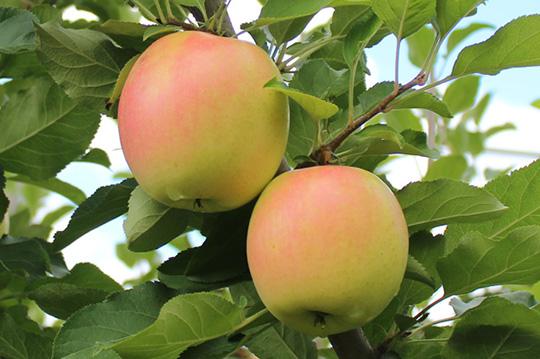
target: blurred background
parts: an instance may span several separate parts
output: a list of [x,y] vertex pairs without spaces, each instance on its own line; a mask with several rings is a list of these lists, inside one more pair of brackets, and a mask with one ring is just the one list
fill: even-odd
[[[443,156],[451,153],[450,160],[463,164],[463,170],[457,177],[472,179],[473,184],[480,186],[496,175],[521,167],[540,157],[540,103],[534,104],[540,97],[540,70],[536,68],[507,70],[496,76],[484,78],[460,89],[467,101],[461,114],[444,124],[447,148],[443,152]],[[132,279],[143,276],[148,279],[153,277],[152,266],[175,254],[177,250],[172,244],[161,248],[157,253],[141,254],[130,253],[126,247],[121,217],[89,233],[63,252],[69,268],[79,262],[92,262],[104,272],[121,283],[129,284]],[[101,149],[107,153],[111,163],[110,168],[88,163],[72,163],[60,173],[59,178],[79,188],[89,197],[97,188],[118,182],[130,174],[122,154],[115,120],[104,118],[91,147]],[[452,64],[462,47],[485,40],[499,27],[513,19],[526,14],[540,13],[540,1],[536,0],[489,0],[486,5],[480,7],[477,15],[460,23],[459,28],[468,28],[473,23],[478,23],[478,29],[450,53],[443,46],[435,70],[436,77],[441,78],[450,72]],[[29,185],[15,184],[8,189],[12,201],[10,209],[13,225],[29,221],[35,224],[40,224],[49,212],[57,210],[64,215],[54,225],[52,233],[66,228],[73,204],[63,197]],[[393,80],[396,39],[388,36],[376,49],[367,49],[368,65],[371,73],[368,79],[368,87],[380,81]],[[380,169],[395,187],[399,188],[426,175],[428,163],[426,159],[415,157],[400,158],[396,156]],[[240,32],[240,25],[257,18],[262,6],[255,0],[232,0],[229,6],[229,12],[236,30]],[[414,77],[419,70],[408,57],[409,42],[403,42],[400,66],[400,78],[403,83]],[[71,7],[64,14],[64,19],[70,21],[95,19],[93,14]],[[326,9],[316,15],[307,28],[312,29],[329,21],[332,15],[332,9]],[[420,123],[426,129],[428,113],[413,112],[414,117],[421,118]],[[189,240],[192,245],[200,244],[203,238],[196,233],[189,233]],[[444,305],[436,316],[446,317]],[[175,241],[177,248],[186,238]],[[42,208],[33,214],[30,208]],[[243,39],[249,41],[249,35],[241,35]],[[445,85],[438,90],[444,94]],[[438,175],[431,173],[433,179]]]

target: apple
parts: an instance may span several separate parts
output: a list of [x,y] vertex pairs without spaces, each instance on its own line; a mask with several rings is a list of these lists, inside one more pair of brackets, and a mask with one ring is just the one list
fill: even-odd
[[271,313],[286,325],[308,334],[322,337],[359,327],[369,322],[382,312],[399,290],[405,271],[408,254],[408,230],[401,207],[392,192],[376,175],[360,169],[343,166],[321,166],[292,171],[280,175],[267,186],[256,203],[249,225],[247,243],[248,264],[257,292]]
[[256,197],[274,176],[284,154],[287,141],[289,118],[287,96],[263,87],[268,81],[279,75],[278,69],[266,53],[255,45],[236,39],[221,37],[197,31],[187,31],[167,35],[154,42],[137,60],[129,74],[121,94],[118,113],[121,145],[128,164],[134,176],[144,191],[156,200],[169,206],[204,212],[216,212],[230,210],[241,206]]

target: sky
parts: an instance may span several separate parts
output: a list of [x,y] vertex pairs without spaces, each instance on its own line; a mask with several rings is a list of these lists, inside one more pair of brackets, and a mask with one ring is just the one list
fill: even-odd
[[[487,113],[484,126],[489,127],[511,121],[516,123],[519,130],[498,135],[490,141],[489,147],[499,149],[514,149],[536,153],[540,153],[540,143],[537,138],[540,131],[540,110],[533,108],[531,102],[540,98],[540,68],[527,68],[506,71],[497,76],[483,78],[480,93],[493,92],[494,100]],[[133,271],[124,266],[115,256],[115,245],[125,240],[122,228],[123,219],[117,219],[91,232],[66,249],[64,253],[69,267],[80,262],[91,262],[97,265],[106,273],[120,282],[144,273],[148,268],[139,266]],[[120,147],[116,125],[111,119],[104,119],[92,146],[106,150],[110,157],[113,165],[111,170],[96,165],[76,163],[70,165],[59,174],[60,178],[81,188],[87,195],[91,195],[98,187],[114,182],[113,173],[127,169]],[[489,0],[486,6],[481,6],[476,17],[461,22],[459,28],[471,22],[482,22],[500,26],[515,18],[525,14],[540,13],[540,0]],[[369,83],[393,79],[395,39],[388,37],[381,45],[367,52],[369,65],[373,74]],[[389,176],[390,181],[399,188],[410,182],[421,178],[426,162],[417,158],[408,157],[393,164]],[[229,10],[234,24],[237,29],[241,23],[256,19],[261,8],[256,0],[232,0]],[[478,159],[481,168],[496,168],[519,167],[535,159],[531,156],[524,156],[485,154]],[[402,63],[400,70],[402,82],[411,78],[419,71],[407,62],[406,45],[402,53]],[[467,44],[485,40],[492,34],[494,30],[483,30],[468,39]],[[54,195],[49,199],[48,206],[49,210],[65,203],[64,198]],[[329,18],[332,12],[325,10],[310,23],[311,27]],[[440,318],[452,313],[447,305],[437,312],[436,317]],[[62,230],[68,223],[68,217],[57,224],[56,230]],[[161,251],[164,258],[175,254],[167,249]],[[72,18],[80,15],[75,11],[71,11],[67,16]],[[478,178],[475,183],[481,185],[484,179]]]

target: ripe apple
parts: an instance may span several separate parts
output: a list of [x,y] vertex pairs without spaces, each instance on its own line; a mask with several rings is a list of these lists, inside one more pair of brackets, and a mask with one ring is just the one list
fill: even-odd
[[168,35],[156,41],[138,59],[129,74],[122,92],[119,105],[119,129],[122,148],[129,166],[142,189],[153,198],[169,206],[205,212],[225,211],[239,207],[257,196],[274,176],[285,150],[287,139],[289,118],[287,97],[263,86],[279,74],[277,67],[263,50],[252,44],[235,39],[221,37],[202,32],[188,31]]
[[257,292],[271,313],[288,326],[311,335],[326,336],[359,327],[374,319],[389,303],[399,290],[405,271],[408,253],[408,232],[403,213],[397,200],[389,188],[376,176],[364,170],[342,166],[323,166],[291,171],[278,176],[267,186],[256,204],[250,221],[247,242],[248,263]]

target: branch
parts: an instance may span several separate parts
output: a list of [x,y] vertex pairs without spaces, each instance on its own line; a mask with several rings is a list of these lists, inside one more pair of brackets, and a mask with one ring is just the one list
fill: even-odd
[[376,358],[375,354],[368,341],[361,329],[353,330],[346,332],[329,336],[329,339],[339,359],[374,359]]
[[310,156],[313,160],[322,165],[328,164],[332,158],[335,151],[345,140],[349,136],[368,121],[380,113],[384,112],[392,101],[405,92],[418,85],[424,85],[426,78],[426,74],[422,72],[414,78],[414,79],[398,88],[381,101],[378,105],[366,113],[357,118],[353,121],[339,134],[331,141],[321,146],[315,151]]

